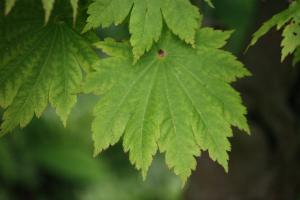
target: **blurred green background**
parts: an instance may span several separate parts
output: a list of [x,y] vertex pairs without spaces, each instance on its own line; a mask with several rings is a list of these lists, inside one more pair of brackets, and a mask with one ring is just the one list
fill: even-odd
[[92,200],[96,199],[103,200],[113,200],[122,199],[126,200],[155,199],[166,199],[175,200],[180,199],[181,193],[181,184],[178,178],[167,169],[161,156],[156,158],[150,172],[147,180],[143,181],[140,175],[130,164],[126,156],[123,152],[121,146],[112,147],[100,156],[93,158],[93,146],[91,138],[90,125],[92,118],[91,111],[97,98],[93,96],[81,96],[76,107],[72,113],[70,118],[68,127],[64,128],[52,109],[49,109],[40,120],[35,120],[25,129],[16,131],[0,140],[0,184],[0,199],[69,199]]

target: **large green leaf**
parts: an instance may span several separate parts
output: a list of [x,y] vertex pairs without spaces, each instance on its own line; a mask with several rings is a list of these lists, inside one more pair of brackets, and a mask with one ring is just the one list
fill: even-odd
[[209,28],[204,28],[196,33],[196,49],[191,48],[168,31],[164,32],[162,39],[150,52],[145,55],[133,66],[131,53],[127,53],[131,46],[127,43],[117,43],[110,39],[96,45],[110,56],[98,62],[95,66],[96,71],[89,76],[85,85],[86,92],[94,91],[98,94],[104,94],[97,105],[94,111],[95,118],[93,122],[92,128],[96,154],[116,143],[123,137],[124,150],[128,151],[131,162],[139,169],[145,177],[152,160],[158,149],[166,155],[166,162],[184,182],[196,166],[195,156],[199,156],[202,151],[208,150],[210,157],[219,163],[227,170],[228,166],[228,151],[230,151],[230,144],[227,138],[232,136],[232,125],[249,132],[247,122],[245,117],[246,109],[241,103],[241,99],[238,93],[229,84],[237,78],[250,74],[232,54],[219,49],[226,44],[226,40],[230,36],[231,32],[216,31]]
[[0,26],[1,26],[0,39],[0,106],[6,108],[1,126],[1,134],[7,133],[19,125],[23,127],[29,123],[34,115],[39,117],[43,113],[49,102],[56,108],[57,113],[65,124],[69,113],[76,102],[78,89],[81,82],[83,74],[82,69],[88,67],[89,63],[93,63],[98,58],[90,46],[89,42],[76,32],[64,21],[50,21],[45,27],[43,20],[43,12],[38,11],[35,5],[26,3],[18,7],[7,17],[0,16]]
[[105,28],[113,24],[117,25],[123,22],[130,12],[130,23],[129,28],[132,35],[130,42],[133,47],[133,51],[135,60],[141,57],[145,52],[151,49],[153,42],[158,41],[162,31],[163,23],[163,19],[171,31],[190,44],[194,44],[196,30],[199,26],[200,20],[201,17],[197,7],[193,6],[189,0],[96,0],[89,6],[88,11],[89,17],[84,31],[101,26]]

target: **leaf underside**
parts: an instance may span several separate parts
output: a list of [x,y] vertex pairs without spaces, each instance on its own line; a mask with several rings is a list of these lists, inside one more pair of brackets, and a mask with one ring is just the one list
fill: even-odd
[[208,151],[211,158],[223,166],[227,172],[228,166],[228,151],[230,151],[230,145],[228,138],[232,136],[232,125],[249,132],[245,116],[247,110],[241,103],[240,95],[229,84],[241,77],[249,75],[249,73],[233,55],[220,49],[224,46],[231,32],[216,31],[209,28],[203,28],[196,33],[196,49],[191,48],[168,31],[163,32],[161,40],[133,66],[132,62],[134,58],[129,54],[130,48],[129,43],[118,43],[110,39],[95,45],[111,56],[100,61],[94,66],[95,72],[89,75],[85,84],[86,93],[94,90],[96,94],[103,94],[94,111],[95,118],[92,125],[93,136],[96,154],[123,139],[124,150],[129,152],[130,161],[140,170],[145,178],[153,157],[158,150],[165,154],[168,167],[173,169],[176,174],[180,176],[184,183],[196,166],[195,156],[199,156],[202,151]]
[[91,48],[88,42],[74,31],[68,24],[62,21],[54,22],[49,21],[46,27],[39,16],[43,16],[43,12],[36,11],[35,6],[26,3],[22,6],[17,6],[8,17],[0,16],[0,23],[1,28],[0,37],[0,106],[6,109],[3,116],[3,122],[1,125],[1,135],[11,131],[18,126],[24,127],[30,122],[35,114],[38,118],[42,114],[49,102],[55,107],[57,113],[65,124],[69,113],[76,102],[77,97],[78,87],[82,80],[83,72],[83,68],[96,59],[96,55]]
[[123,22],[129,14],[129,30],[131,34],[130,42],[133,48],[134,60],[137,61],[145,52],[150,50],[154,42],[158,41],[161,35],[164,21],[170,30],[181,39],[190,44],[194,45],[195,41],[195,36],[196,30],[199,26],[201,20],[201,16],[197,7],[192,5],[189,0],[94,0],[94,2],[89,6],[88,11],[89,16],[87,20],[87,24],[84,30],[85,31],[95,28],[101,27],[105,28],[113,24],[117,25]]

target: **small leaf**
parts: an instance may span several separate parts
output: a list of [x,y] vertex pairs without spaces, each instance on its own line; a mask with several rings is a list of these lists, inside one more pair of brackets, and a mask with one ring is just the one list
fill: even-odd
[[265,22],[261,28],[257,31],[254,34],[250,44],[249,47],[253,45],[272,28],[276,26],[277,30],[284,28],[282,36],[284,38],[281,44],[282,48],[282,54],[281,61],[283,61],[287,56],[288,55],[294,52],[296,48],[300,45],[300,35],[299,37],[300,29],[300,14],[299,16],[300,10],[300,5],[299,1],[294,1],[287,9],[273,16],[269,21]]

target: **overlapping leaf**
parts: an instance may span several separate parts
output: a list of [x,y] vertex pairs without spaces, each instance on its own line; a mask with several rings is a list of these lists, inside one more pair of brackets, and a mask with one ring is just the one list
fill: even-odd
[[0,106],[6,108],[1,126],[1,134],[7,133],[19,125],[23,127],[29,123],[34,115],[39,117],[43,113],[49,102],[56,108],[57,113],[65,124],[67,117],[76,101],[76,94],[83,75],[82,68],[93,62],[97,57],[86,40],[78,34],[63,21],[58,21],[50,22],[45,27],[42,18],[44,12],[40,12],[35,5],[23,1],[24,5],[15,8],[8,17],[0,16],[0,26],[1,26],[0,39]]
[[[276,26],[277,30],[284,28],[282,36],[283,36],[283,39],[281,44],[282,48],[282,56],[281,60],[283,61],[288,55],[293,53],[300,45],[300,2],[298,1],[294,1],[289,7],[289,8],[274,16],[268,21],[264,23],[262,27],[253,35],[253,38],[250,45],[253,45],[264,35],[272,28]],[[296,57],[295,60],[297,60]]]
[[171,31],[189,44],[194,44],[196,30],[199,25],[201,16],[197,8],[191,4],[189,0],[96,0],[89,6],[88,11],[89,16],[85,30],[86,31],[101,26],[105,28],[113,24],[119,24],[124,21],[126,17],[130,14],[130,23],[129,27],[131,35],[132,35],[130,40],[133,50],[135,60],[151,49],[153,42],[158,41],[162,31],[163,23],[163,19]]
[[195,156],[199,156],[202,151],[208,151],[211,158],[219,163],[227,170],[228,166],[228,151],[230,151],[230,144],[227,138],[232,136],[231,125],[236,126],[242,130],[249,131],[245,116],[246,110],[242,104],[239,94],[229,84],[239,78],[250,74],[233,55],[220,49],[226,42],[231,33],[218,31],[208,28],[203,28],[196,33],[196,49],[191,48],[167,30],[159,42],[151,51],[146,54],[133,66],[132,62],[133,58],[130,53],[130,45],[126,43],[117,43],[110,39],[96,45],[110,56],[98,62],[95,66],[95,72],[90,75],[85,85],[86,92],[94,91],[98,94],[103,94],[94,111],[95,118],[92,125],[93,136],[96,154],[116,143],[122,138],[125,151],[129,151],[130,161],[140,170],[145,178],[152,159],[158,149],[166,155],[166,162],[185,183],[191,172],[196,166]]

